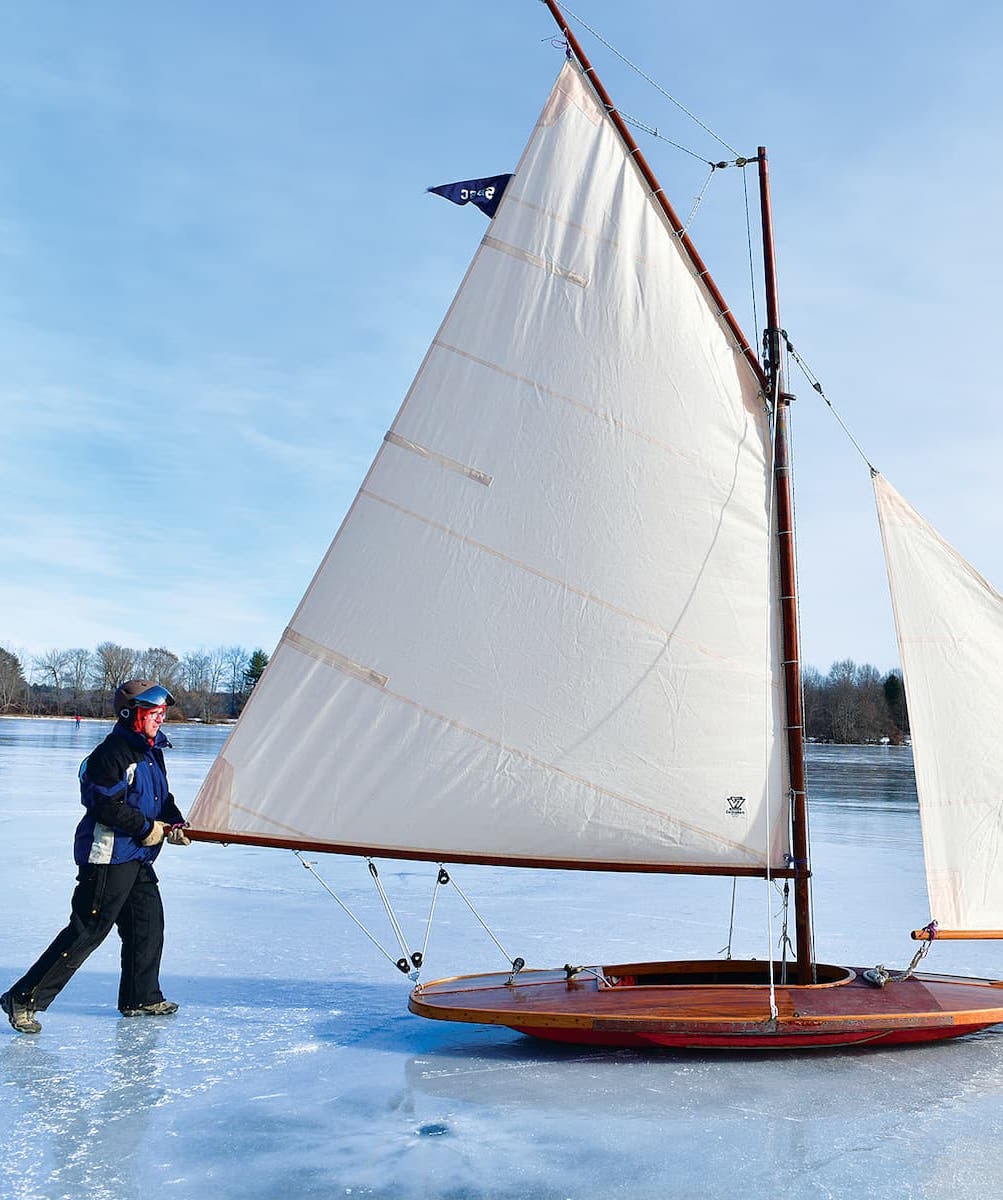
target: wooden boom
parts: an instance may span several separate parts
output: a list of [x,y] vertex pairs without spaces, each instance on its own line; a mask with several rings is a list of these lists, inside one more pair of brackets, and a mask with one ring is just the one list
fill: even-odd
[[921,941],[946,940],[982,940],[1003,939],[1003,930],[949,930],[937,929],[933,931],[927,927],[910,932],[912,939]]

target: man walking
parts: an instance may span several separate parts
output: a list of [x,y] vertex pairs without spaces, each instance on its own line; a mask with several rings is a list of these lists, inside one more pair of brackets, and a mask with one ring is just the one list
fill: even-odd
[[78,871],[69,922],[31,968],[0,997],[0,1005],[17,1032],[32,1034],[42,1030],[35,1013],[44,1012],[83,962],[102,943],[114,924],[121,939],[121,978],[117,1005],[123,1016],[164,1016],[177,1012],[178,1004],[165,1000],[158,981],[164,934],[163,908],[153,864],[165,840],[178,845],[190,844],[183,831],[184,819],[169,791],[163,749],[171,744],[161,730],[167,707],[176,703],[167,689],[147,679],[124,682],[115,692],[117,724],[82,764],[80,772],[81,801],[86,811],[75,832],[74,856]]

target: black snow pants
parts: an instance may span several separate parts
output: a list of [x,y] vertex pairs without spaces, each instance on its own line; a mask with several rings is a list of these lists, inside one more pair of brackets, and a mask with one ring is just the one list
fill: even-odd
[[134,861],[111,865],[88,865],[80,868],[72,899],[70,921],[35,963],[10,989],[13,996],[36,1011],[44,1011],[90,954],[102,943],[114,924],[121,940],[121,978],[117,1003],[120,1012],[164,1000],[158,980],[164,935],[164,914],[156,876],[150,865]]

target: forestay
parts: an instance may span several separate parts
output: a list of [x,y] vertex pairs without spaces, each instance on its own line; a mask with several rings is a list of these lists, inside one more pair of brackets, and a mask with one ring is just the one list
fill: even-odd
[[434,859],[671,869],[782,867],[788,846],[787,778],[770,495],[770,428],[759,385],[589,87],[571,64],[564,66],[505,196],[369,474],[196,803],[191,819],[196,828],[275,842]]
[[931,915],[943,928],[976,930],[1003,928],[1003,743],[1000,738],[999,715],[1003,709],[1003,597],[878,474],[874,473],[874,485],[890,583],[911,727]]

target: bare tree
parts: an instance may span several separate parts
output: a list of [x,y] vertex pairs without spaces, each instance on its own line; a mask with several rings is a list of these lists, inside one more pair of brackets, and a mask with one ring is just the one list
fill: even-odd
[[831,666],[826,681],[829,692],[833,736],[835,741],[841,743],[849,743],[857,741],[857,730],[859,715],[855,685],[857,666],[851,659],[836,661]]
[[104,642],[97,646],[95,653],[97,658],[95,673],[95,682],[100,692],[100,701],[101,711],[105,709],[108,695],[113,692],[119,685],[133,676],[134,666],[139,654],[136,650],[110,642]]
[[802,689],[805,731],[808,736],[815,737],[821,736],[827,740],[831,733],[831,729],[827,723],[827,712],[825,702],[825,679],[816,668],[809,665],[802,670]]
[[182,673],[181,661],[176,654],[163,647],[150,647],[138,656],[135,666],[135,677],[149,679],[159,683],[173,693],[180,687]]
[[67,651],[68,659],[66,681],[71,693],[70,697],[73,709],[78,713],[86,704],[90,681],[95,672],[96,660],[92,652],[83,648],[75,648]]
[[181,661],[182,680],[188,699],[199,715],[199,719],[207,723],[212,723],[216,710],[216,698],[226,677],[227,663],[225,647],[218,647],[211,651],[201,649],[187,653]]
[[35,657],[32,663],[47,685],[51,684],[53,691],[54,707],[57,714],[62,711],[63,690],[65,686],[65,678],[69,671],[71,659],[70,651],[63,649],[50,649]]

